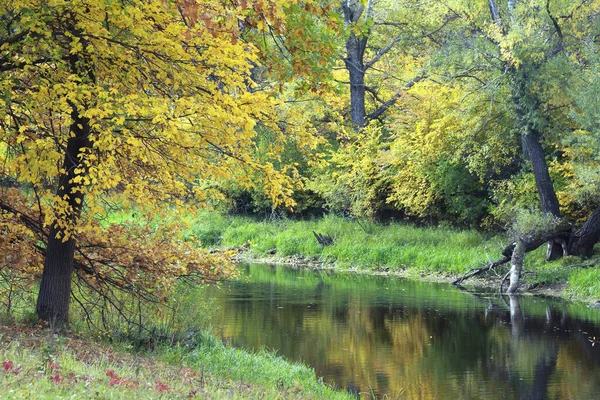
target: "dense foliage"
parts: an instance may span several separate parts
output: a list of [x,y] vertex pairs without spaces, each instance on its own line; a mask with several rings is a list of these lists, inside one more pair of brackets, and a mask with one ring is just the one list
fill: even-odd
[[[2,276],[25,285],[43,275],[37,311],[43,319],[66,319],[71,275],[77,276],[79,292],[112,299],[114,289],[157,301],[177,278],[194,275],[204,280],[218,280],[233,273],[224,255],[204,254],[182,234],[183,222],[167,215],[173,208],[190,212],[205,206],[272,217],[284,214],[306,217],[328,211],[373,219],[401,219],[497,229],[511,226],[520,210],[538,210],[576,224],[585,222],[600,203],[598,161],[600,1],[593,0],[480,0],[422,1],[352,0],[334,3],[317,0],[234,0],[125,1],[93,0],[64,1],[4,0],[0,14],[0,181]],[[137,216],[128,224],[110,224],[105,218],[117,209]],[[569,254],[589,254],[589,244],[562,237]]]

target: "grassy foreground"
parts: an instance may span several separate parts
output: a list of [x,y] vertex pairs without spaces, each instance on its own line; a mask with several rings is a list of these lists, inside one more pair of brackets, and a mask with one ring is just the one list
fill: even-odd
[[[272,222],[260,221],[239,217],[230,218],[214,213],[204,213],[192,220],[191,239],[196,240],[205,246],[248,247],[254,257],[273,255],[278,258],[293,257],[303,257],[313,261],[329,263],[340,269],[352,269],[364,271],[388,271],[416,277],[435,276],[449,279],[460,276],[471,268],[482,266],[500,257],[500,252],[507,243],[507,239],[501,236],[488,236],[473,230],[460,230],[442,227],[424,228],[395,223],[387,225],[354,221],[332,215],[317,220],[303,221],[280,220]],[[544,261],[544,247],[526,256],[524,268],[530,272],[524,278],[527,288],[551,288],[564,297],[575,297],[589,299],[600,298],[600,267],[581,268],[587,262],[575,257],[569,257],[550,263]],[[313,232],[331,235],[335,239],[333,245],[322,247],[316,242]],[[493,275],[494,279],[501,279]]]
[[121,345],[104,346],[94,342],[70,336],[56,336],[38,327],[29,325],[6,325],[0,325],[0,399],[59,399],[63,398],[104,399],[206,398],[211,399],[351,399],[349,394],[335,391],[317,379],[312,369],[298,364],[292,364],[273,354],[265,352],[254,354],[224,346],[218,341],[207,335],[200,335],[193,348],[165,347],[148,354],[138,355],[131,354]]

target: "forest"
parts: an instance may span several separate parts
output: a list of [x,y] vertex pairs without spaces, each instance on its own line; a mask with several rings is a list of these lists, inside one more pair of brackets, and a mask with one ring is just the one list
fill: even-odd
[[[475,281],[510,294],[546,286],[559,297],[577,296],[589,303],[600,298],[600,273],[595,245],[600,239],[600,0],[175,0],[0,0],[0,314],[5,321],[35,320],[59,333],[75,328],[141,345],[185,337],[176,293],[188,286],[221,285],[239,276],[239,260],[298,261],[309,268],[355,269],[453,282],[457,287]],[[307,378],[292,377],[282,393],[276,384],[268,396],[330,398],[343,396],[306,371]],[[213,380],[206,389],[218,398],[258,396],[255,387],[224,388]],[[51,359],[45,365],[49,385],[68,379]],[[174,387],[157,379],[153,384],[159,396]],[[110,382],[138,390],[113,372]],[[32,327],[22,326],[1,336],[14,338]],[[264,365],[277,362],[265,355]],[[221,356],[232,349],[218,347]],[[17,371],[5,363],[4,372]]]

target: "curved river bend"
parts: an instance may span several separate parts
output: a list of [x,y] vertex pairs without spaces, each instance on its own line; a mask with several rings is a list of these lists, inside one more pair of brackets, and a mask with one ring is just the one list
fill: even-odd
[[447,285],[387,278],[290,269],[282,266],[243,265],[241,279],[207,291],[217,306],[213,321],[215,333],[232,345],[252,349],[269,348],[290,359],[308,363],[326,382],[369,398],[369,394],[385,395],[389,398],[429,399],[600,399],[600,311],[567,302],[530,297],[502,297],[492,294],[472,294],[461,292]]

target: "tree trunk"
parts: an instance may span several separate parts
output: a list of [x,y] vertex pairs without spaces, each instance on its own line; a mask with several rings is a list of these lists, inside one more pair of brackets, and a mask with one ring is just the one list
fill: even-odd
[[[73,270],[75,247],[75,240],[72,235],[67,241],[62,241],[66,234],[64,229],[53,226],[50,231],[37,303],[36,311],[40,319],[55,324],[66,324],[68,320],[69,301],[70,297],[71,278]],[[84,198],[82,191],[74,190],[77,185],[71,181],[75,176],[75,171],[80,162],[80,155],[82,150],[90,146],[89,137],[90,126],[88,119],[80,116],[77,110],[73,105],[72,120],[70,130],[73,136],[69,139],[63,165],[65,173],[60,177],[57,194],[61,199],[66,197],[71,210],[69,217],[70,224],[74,226],[80,214]]]
[[559,203],[549,173],[545,158],[545,155],[540,140],[540,134],[536,132],[529,132],[522,135],[522,144],[527,156],[531,162],[540,199],[542,211],[550,214],[556,217],[560,217]]
[[[352,122],[358,127],[364,127],[366,123],[365,94],[365,80],[364,55],[368,38],[367,34],[358,38],[352,30],[346,42],[347,57],[344,60],[346,68],[349,72],[350,92],[350,99],[351,105],[350,109]],[[365,8],[357,1],[348,1],[343,3],[344,21],[347,26],[357,22],[360,18]]]
[[348,39],[347,46],[348,56],[346,60],[346,67],[349,71],[350,91],[350,109],[352,122],[358,127],[364,127],[366,123],[365,92],[365,75],[363,61],[360,48],[361,42],[366,42],[366,39],[351,38]]
[[[542,211],[550,214],[556,217],[561,217],[559,204],[552,181],[549,174],[545,158],[545,153],[541,144],[541,134],[536,126],[536,119],[543,119],[540,115],[540,103],[539,98],[528,89],[527,85],[528,77],[527,68],[523,67],[518,70],[512,69],[512,73],[513,83],[511,88],[519,123],[522,128],[522,146],[524,154],[531,162],[540,200]],[[546,260],[552,260],[560,258],[564,255],[562,243],[556,241],[550,241],[548,245]]]
[[[74,236],[70,235],[68,240],[64,241],[66,229],[53,225],[50,230],[44,263],[44,267],[37,301],[36,310],[38,317],[44,321],[57,325],[64,325],[68,323],[68,317],[71,282],[74,262],[75,244]],[[79,186],[72,181],[81,162],[81,154],[83,150],[90,147],[90,119],[81,116],[76,105],[71,103],[72,110],[71,114],[70,137],[68,141],[63,164],[64,173],[60,176],[57,197],[66,200],[69,207],[67,221],[71,235],[80,215],[84,197],[83,190],[75,190]],[[71,70],[86,79],[93,81],[95,76],[77,53],[71,55],[69,59]],[[79,170],[79,174],[84,172]]]
[[44,268],[39,291],[36,308],[37,315],[42,320],[58,326],[67,324],[68,317],[71,283],[71,276],[73,271],[73,267],[75,246],[75,240],[71,239],[65,242],[55,236],[62,231],[53,227],[50,232],[44,263]]
[[594,246],[600,238],[600,207],[598,207],[591,215],[582,227],[578,230],[570,237],[568,245],[568,254],[575,255],[586,257],[590,257]]
[[512,254],[511,261],[511,268],[509,272],[510,280],[510,284],[507,290],[508,294],[514,293],[517,291],[520,280],[524,258],[525,252],[525,244],[520,240],[518,240]]
[[[552,181],[550,177],[543,149],[539,139],[541,135],[537,132],[529,132],[522,135],[522,142],[523,148],[528,158],[531,162],[540,200],[542,211],[557,217],[561,217],[559,204]],[[549,261],[561,258],[564,254],[563,247],[559,241],[549,241],[546,257]]]

